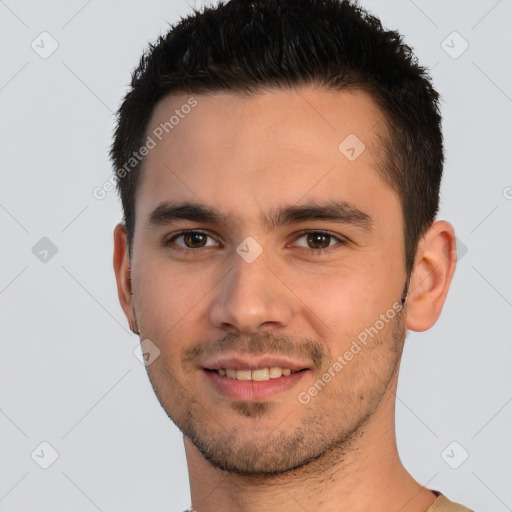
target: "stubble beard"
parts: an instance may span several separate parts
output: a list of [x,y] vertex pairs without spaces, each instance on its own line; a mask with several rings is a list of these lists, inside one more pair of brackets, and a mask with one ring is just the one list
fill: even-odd
[[[405,336],[405,311],[402,310],[382,333],[387,339],[377,338],[361,352],[368,351],[367,357],[378,363],[378,371],[372,366],[365,365],[367,360],[359,359],[361,366],[349,375],[369,384],[364,388],[366,400],[361,400],[361,393],[355,391],[350,381],[347,386],[336,386],[336,378],[310,402],[310,407],[298,404],[299,410],[295,410],[270,431],[258,432],[258,420],[272,413],[277,404],[272,402],[231,402],[229,411],[223,411],[214,419],[199,402],[169,372],[159,365],[146,368],[155,393],[167,415],[212,466],[231,474],[262,479],[297,476],[310,473],[315,474],[321,468],[329,467],[343,460],[346,454],[364,434],[366,425],[370,422],[384,395],[397,377]],[[223,416],[228,417],[233,414],[242,418],[254,420],[254,429],[235,430],[223,426]],[[287,421],[291,427],[286,430]]]

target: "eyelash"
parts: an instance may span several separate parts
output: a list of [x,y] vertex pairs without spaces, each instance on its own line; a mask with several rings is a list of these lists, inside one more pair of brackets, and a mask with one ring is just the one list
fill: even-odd
[[[200,234],[208,237],[213,239],[213,237],[207,233],[203,231],[199,230],[194,230],[190,229],[188,230],[184,230],[179,232],[175,234],[171,237],[165,240],[164,241],[164,245],[167,246],[176,239],[184,235],[189,234]],[[197,252],[200,249],[205,249],[203,248],[199,248],[195,249],[193,248],[173,247],[172,250],[183,253]]]
[[338,243],[332,246],[326,247],[328,248],[317,249],[305,247],[298,247],[307,251],[311,256],[321,256],[332,252],[340,249],[340,246],[344,246],[348,243],[347,239],[339,235],[336,235],[328,231],[318,230],[306,230],[297,234],[294,240],[295,242],[299,239],[307,235],[312,234],[318,234],[330,237],[330,243],[333,240],[337,241]]
[[[339,249],[338,245],[342,246],[347,245],[348,240],[342,236],[336,235],[327,231],[319,230],[307,230],[297,234],[295,241],[309,234],[319,234],[331,237],[331,238],[339,242],[336,245],[326,248],[319,249],[300,247],[302,249],[306,249],[311,255],[320,256]],[[172,242],[184,235],[189,234],[200,234],[213,239],[213,237],[204,231],[198,230],[190,229],[181,231],[164,241],[164,245],[167,246]],[[196,249],[192,248],[174,247],[173,250],[182,253],[187,253],[196,252],[200,249],[204,249],[202,247]]]

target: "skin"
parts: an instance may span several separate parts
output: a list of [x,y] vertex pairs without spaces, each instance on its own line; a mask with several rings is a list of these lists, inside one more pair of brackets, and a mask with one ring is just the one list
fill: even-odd
[[[324,512],[383,510],[423,512],[435,501],[435,495],[415,481],[402,466],[396,447],[394,411],[398,372],[406,330],[422,331],[431,327],[439,317],[455,268],[455,235],[450,223],[435,221],[420,241],[405,307],[306,404],[297,399],[299,392],[308,390],[351,346],[356,337],[400,301],[406,280],[402,214],[398,197],[376,172],[382,156],[375,131],[385,129],[382,116],[370,96],[363,92],[334,92],[309,86],[295,89],[275,90],[247,98],[225,93],[193,96],[199,104],[148,154],[136,198],[136,220],[132,260],[128,254],[125,228],[120,224],[114,230],[114,264],[120,301],[132,329],[156,345],[161,353],[147,368],[150,381],[166,413],[184,433],[193,507],[199,512],[244,512],[313,510]],[[208,381],[201,364],[209,358],[228,353],[282,354],[307,364],[310,369],[296,386],[265,400],[235,400],[220,394]],[[269,228],[261,217],[280,207],[344,200],[370,217],[370,228],[349,222],[310,219]],[[188,201],[216,208],[227,218],[215,224],[182,219],[151,226],[148,220],[150,213],[164,201]],[[188,101],[190,95],[174,93],[156,105],[147,134]],[[349,161],[337,147],[350,134],[355,134],[367,147],[355,161]],[[235,250],[246,237],[254,238],[263,251],[249,264]],[[202,230],[207,236],[170,238],[184,229]],[[326,231],[334,235],[316,242],[302,232]],[[319,255],[318,248],[330,249]]]

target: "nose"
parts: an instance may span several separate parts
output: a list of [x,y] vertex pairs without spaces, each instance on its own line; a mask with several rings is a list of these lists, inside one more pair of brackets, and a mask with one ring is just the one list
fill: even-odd
[[271,329],[275,329],[289,325],[293,316],[293,294],[282,279],[278,275],[277,269],[272,267],[263,254],[249,264],[235,252],[232,258],[232,267],[214,290],[215,295],[210,310],[210,322],[217,328],[234,333],[256,333]]

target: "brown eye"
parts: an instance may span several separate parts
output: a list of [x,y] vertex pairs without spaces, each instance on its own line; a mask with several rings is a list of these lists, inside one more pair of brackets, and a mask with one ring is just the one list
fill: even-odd
[[205,234],[198,232],[190,232],[183,235],[183,239],[187,247],[192,248],[202,247],[206,244],[207,238]]
[[307,231],[299,235],[296,239],[293,245],[302,249],[309,249],[309,253],[312,255],[321,255],[338,249],[347,244],[348,241],[341,235],[335,235],[328,232],[320,231]]
[[323,249],[329,247],[332,236],[328,234],[320,232],[313,232],[306,235],[307,242],[312,248],[319,249]]
[[193,230],[186,230],[188,231],[183,231],[175,235],[166,242],[166,245],[174,244],[177,246],[176,250],[198,249],[208,247],[218,247],[219,244],[209,235],[201,231]]

